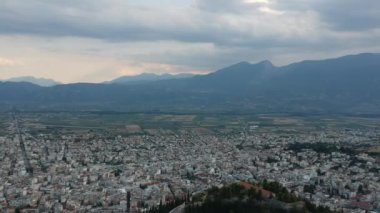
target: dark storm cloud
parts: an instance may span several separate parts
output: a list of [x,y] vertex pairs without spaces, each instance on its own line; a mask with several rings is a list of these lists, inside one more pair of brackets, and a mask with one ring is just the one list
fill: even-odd
[[122,25],[111,21],[107,21],[107,17],[102,14],[101,4],[95,3],[88,1],[76,1],[80,4],[76,4],[68,0],[66,5],[58,1],[31,1],[29,2],[17,0],[5,0],[0,9],[0,31],[5,34],[27,34],[45,36],[74,36],[100,38],[107,39],[112,39],[128,35],[132,38],[136,34],[144,34],[143,28],[139,23],[129,22],[124,22]]
[[111,1],[110,5],[103,1],[91,1],[87,0],[81,1],[78,5],[77,1],[68,1],[64,4],[60,1],[38,1],[28,2],[17,0],[5,0],[0,8],[0,32],[3,34],[20,34],[44,36],[48,37],[63,36],[86,37],[102,39],[110,41],[147,41],[170,40],[186,42],[210,42],[219,45],[262,45],[275,42],[276,36],[268,36],[260,38],[260,36],[253,36],[244,29],[248,26],[241,26],[241,27],[228,22],[225,17],[220,17],[226,12],[234,8],[235,12],[242,11],[244,5],[240,2],[230,1],[224,1],[219,3],[220,14],[211,14],[207,11],[211,10],[210,4],[202,3],[198,3],[193,7],[180,10],[176,10],[179,8],[159,8],[131,6],[120,1]]
[[[363,30],[380,27],[380,1],[366,0],[359,1],[355,0],[336,0],[332,1],[320,0],[303,1],[299,0],[287,1],[274,0],[264,1],[247,1],[221,0],[217,2],[209,0],[198,1],[191,7],[179,9],[178,7],[166,8],[132,5],[122,1],[115,0],[109,1],[92,1],[88,0],[78,1],[71,1],[43,0],[37,1],[3,0],[0,10],[0,34],[27,34],[45,36],[73,36],[97,38],[112,41],[132,41],[143,40],[147,41],[164,40],[173,40],[187,42],[210,42],[220,45],[248,45],[252,46],[273,44],[274,45],[292,45],[293,42],[288,39],[281,38],[281,32],[276,30],[276,23],[269,22],[265,24],[274,26],[266,26],[255,23],[255,19],[265,16],[260,9],[271,7],[283,12],[298,12],[301,19],[306,18],[302,15],[303,10],[316,12],[324,23],[338,30]],[[264,26],[268,32],[264,35],[259,34]],[[281,18],[286,19],[289,15],[285,14]],[[236,17],[227,17],[231,13]],[[297,36],[294,41],[299,43]],[[260,21],[268,21],[267,18]],[[300,28],[304,26],[295,26]]]

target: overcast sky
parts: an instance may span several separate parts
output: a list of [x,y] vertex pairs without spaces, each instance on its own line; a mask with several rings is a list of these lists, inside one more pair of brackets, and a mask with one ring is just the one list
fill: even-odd
[[276,66],[306,59],[318,59],[365,52],[380,52],[380,0],[374,0],[153,0],[0,0],[0,80],[17,76],[31,76],[50,78],[66,83],[71,82],[100,82],[124,75],[131,75],[144,72],[163,73],[180,73],[185,72],[206,73],[240,61],[256,62],[267,59],[271,60]]

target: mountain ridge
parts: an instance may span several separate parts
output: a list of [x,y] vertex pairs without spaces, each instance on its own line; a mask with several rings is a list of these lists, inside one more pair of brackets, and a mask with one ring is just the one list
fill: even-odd
[[105,83],[130,84],[145,83],[162,80],[172,79],[189,78],[195,76],[192,74],[183,73],[175,74],[170,74],[166,73],[162,74],[148,73],[141,73],[141,74],[129,76],[121,76],[110,81],[103,82]]
[[255,113],[358,113],[380,114],[380,54],[361,54],[323,60],[304,61],[277,68],[268,61],[251,64],[247,62],[238,63],[206,75],[199,75],[189,78],[160,80],[142,84],[75,84],[59,85],[51,87],[34,87],[27,85],[8,84],[0,83],[0,104],[14,105],[22,107],[27,105],[33,109],[60,109],[83,110],[91,109],[104,110],[129,111],[133,110],[144,111],[160,110],[187,111],[241,111]]

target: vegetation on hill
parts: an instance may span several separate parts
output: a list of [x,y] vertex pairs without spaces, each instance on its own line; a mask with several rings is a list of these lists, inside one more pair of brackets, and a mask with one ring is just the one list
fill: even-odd
[[185,213],[272,213],[295,212],[322,213],[328,213],[332,212],[326,207],[316,206],[308,201],[301,198],[290,192],[278,182],[271,182],[265,181],[261,184],[241,183],[235,183],[221,188],[213,187],[202,193],[193,195],[191,201],[186,199],[174,201],[151,208],[150,213],[165,213],[169,212],[176,207],[186,202]]
[[238,183],[220,188],[213,187],[205,193],[203,202],[200,203],[194,202],[188,205],[187,204],[186,213],[225,213],[235,212],[244,213],[248,213],[252,212],[257,213],[265,212],[266,213],[271,212],[275,213],[280,212],[299,212],[322,213],[328,213],[332,211],[325,207],[318,207],[305,200],[302,199],[289,192],[287,189],[277,182],[270,182],[264,181],[261,185],[247,184],[238,184]]
[[162,202],[157,206],[151,208],[146,212],[149,213],[167,213],[169,212],[178,206],[182,204],[187,200],[185,199],[178,199],[162,204]]

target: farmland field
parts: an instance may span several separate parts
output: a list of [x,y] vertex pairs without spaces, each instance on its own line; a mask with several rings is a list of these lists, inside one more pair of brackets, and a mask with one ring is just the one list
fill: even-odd
[[[351,116],[314,115],[300,116],[281,114],[277,115],[253,114],[230,114],[226,113],[216,114],[198,114],[154,113],[129,113],[107,112],[20,112],[18,115],[22,124],[31,131],[43,133],[53,129],[57,131],[83,132],[92,131],[105,131],[114,134],[128,135],[129,134],[173,134],[179,131],[188,129],[199,134],[209,134],[213,133],[220,134],[253,130],[259,132],[290,132],[320,130],[324,130],[338,128],[358,129],[365,128],[379,128],[380,118],[357,117]],[[5,132],[10,115],[6,113],[0,114],[0,134]]]

